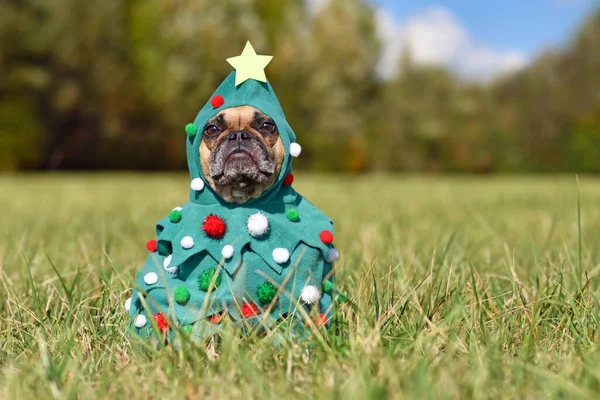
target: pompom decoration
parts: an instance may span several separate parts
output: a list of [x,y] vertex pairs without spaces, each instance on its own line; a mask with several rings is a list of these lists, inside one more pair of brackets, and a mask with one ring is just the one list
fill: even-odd
[[283,185],[285,186],[289,186],[293,184],[294,178],[293,174],[289,173],[285,176],[285,177],[283,181]]
[[182,248],[187,249],[189,249],[193,247],[194,245],[194,241],[192,237],[190,236],[186,236],[182,238],[180,243]]
[[154,272],[150,272],[145,275],[144,276],[144,282],[148,285],[152,285],[158,282],[158,277],[156,273]]
[[198,130],[197,126],[192,123],[190,123],[185,126],[185,128],[186,134],[189,136],[194,136],[196,135]]
[[317,302],[320,298],[320,294],[319,290],[316,286],[312,285],[308,285],[310,286],[306,286],[302,289],[301,296],[302,301],[307,304],[312,304]]
[[250,216],[247,221],[247,229],[250,235],[256,238],[258,238],[266,234],[269,230],[269,222],[267,216],[262,213],[258,212],[251,215]]
[[220,273],[216,278],[213,286],[211,289],[211,284],[213,280],[214,275],[216,272],[216,268],[209,268],[200,275],[198,279],[199,288],[204,291],[208,292],[210,287],[211,290],[215,290],[220,284],[222,279]]
[[289,259],[290,255],[288,250],[284,248],[277,248],[275,249],[274,249],[272,254],[273,258],[276,263],[281,264],[286,263]]
[[327,323],[327,317],[323,314],[321,313],[316,317],[315,322],[316,326],[320,328],[321,327],[325,326]]
[[163,261],[163,266],[166,272],[167,271],[168,273],[175,274],[178,270],[178,266],[171,266],[170,264],[172,259],[172,255],[168,255]]
[[261,285],[257,291],[257,296],[260,302],[264,304],[266,303],[270,303],[274,298],[277,293],[277,288],[273,283],[269,282],[266,282]]
[[333,283],[329,280],[328,280],[324,282],[323,289],[326,292],[330,292],[333,288]]
[[203,190],[205,185],[204,181],[200,178],[195,178],[191,181],[190,185],[191,189],[195,191],[201,191]]
[[218,94],[213,97],[212,98],[210,102],[213,108],[217,108],[221,107],[224,103],[224,99],[222,95]]
[[174,207],[173,210],[176,210],[181,212],[182,211],[182,207]]
[[147,318],[143,315],[137,315],[134,320],[134,323],[135,327],[140,328],[146,325],[147,321]]
[[181,221],[182,217],[181,211],[180,211],[176,209],[172,211],[171,212],[169,215],[169,220],[174,223],[177,223]]
[[132,299],[131,297],[127,299],[126,300],[124,306],[125,310],[129,311],[131,306]]
[[333,241],[333,234],[328,230],[323,230],[320,234],[320,238],[323,243],[327,244],[331,244]]
[[225,233],[226,229],[226,225],[224,221],[217,215],[211,214],[205,218],[203,223],[202,228],[206,234],[210,237],[214,239],[219,239],[223,237]]
[[228,244],[223,247],[221,252],[222,256],[226,259],[230,259],[233,255],[234,253],[234,249],[232,245],[231,245]]
[[259,315],[259,311],[257,306],[255,304],[251,303],[246,303],[242,306],[241,311],[244,318],[248,318]]
[[286,215],[289,221],[293,222],[297,222],[299,219],[299,214],[297,209],[293,208],[286,210]]
[[164,332],[168,331],[169,327],[169,325],[165,317],[160,313],[156,313],[155,315],[154,313],[154,320],[159,330],[164,333]]
[[336,248],[332,248],[334,247],[330,248],[328,256],[326,260],[327,262],[331,263],[337,261],[339,257],[339,253]]
[[210,316],[210,322],[213,324],[217,324],[221,323],[222,319],[222,315],[219,313],[218,313]]
[[156,252],[157,250],[157,240],[150,240],[146,243],[146,247],[148,251],[152,252]]
[[301,153],[302,149],[300,145],[297,143],[291,143],[290,146],[290,154],[294,157],[298,157]]
[[174,297],[175,301],[179,304],[185,304],[189,301],[190,297],[190,293],[188,289],[184,286],[179,286],[175,288],[174,293]]

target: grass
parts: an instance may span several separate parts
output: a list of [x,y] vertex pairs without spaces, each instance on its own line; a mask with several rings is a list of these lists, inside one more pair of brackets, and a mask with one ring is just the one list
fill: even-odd
[[344,305],[341,335],[314,336],[309,350],[305,343],[275,347],[268,341],[242,339],[227,329],[218,348],[185,346],[152,353],[135,352],[125,332],[124,300],[129,296],[132,278],[146,257],[145,241],[153,235],[155,221],[186,200],[188,183],[185,175],[106,175],[4,176],[0,182],[0,398],[205,398],[447,398],[597,398],[600,393],[599,298],[600,181],[584,177],[578,186],[574,177],[460,178],[365,176],[359,178],[298,175],[295,187],[336,221],[336,244],[342,255],[337,267],[338,285],[347,292],[354,307]]

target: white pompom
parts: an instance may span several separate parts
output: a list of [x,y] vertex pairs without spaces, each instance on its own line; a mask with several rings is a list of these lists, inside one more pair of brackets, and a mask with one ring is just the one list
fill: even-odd
[[172,259],[172,255],[168,255],[163,261],[163,266],[165,270],[169,273],[173,274],[177,273],[178,269],[178,266],[170,266],[171,261]]
[[125,310],[129,311],[131,306],[132,299],[131,297],[127,299],[126,298],[125,304],[124,306]]
[[273,258],[278,264],[282,264],[288,261],[290,256],[289,252],[287,249],[283,248],[275,248],[272,254]]
[[191,182],[191,189],[195,191],[201,191],[203,190],[205,185],[204,181],[200,178],[194,178]]
[[330,263],[331,263],[338,260],[339,256],[339,253],[334,247],[330,248],[328,256],[326,261]]
[[194,245],[194,241],[192,237],[190,236],[186,236],[181,239],[181,243],[182,248],[187,249],[189,249],[193,247]]
[[228,259],[232,257],[234,252],[234,249],[232,245],[226,244],[222,249],[222,256],[226,259]]
[[320,299],[320,294],[319,290],[316,286],[312,285],[308,285],[310,286],[306,286],[302,289],[301,296],[302,301],[307,304],[312,304],[316,302]]
[[174,210],[178,211],[182,211],[182,207],[177,207],[173,208],[173,211],[176,211]]
[[144,276],[144,281],[147,285],[151,285],[155,284],[158,280],[158,278],[157,274],[153,272],[150,272],[145,275]]
[[268,232],[269,228],[269,222],[267,216],[262,213],[258,212],[249,216],[247,223],[247,229],[250,235],[254,237],[258,237],[262,236]]
[[147,321],[147,318],[143,315],[137,315],[134,320],[134,325],[138,328],[140,328],[146,325]]
[[290,146],[290,154],[294,157],[298,157],[301,153],[302,149],[300,145],[297,143],[291,143]]

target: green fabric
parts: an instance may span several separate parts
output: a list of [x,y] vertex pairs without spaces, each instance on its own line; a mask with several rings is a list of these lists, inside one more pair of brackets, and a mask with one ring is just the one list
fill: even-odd
[[[159,311],[180,326],[193,325],[192,333],[199,340],[219,328],[208,322],[209,316],[226,310],[231,319],[247,326],[257,322],[266,327],[289,315],[302,318],[298,308],[303,307],[307,313],[321,312],[330,320],[332,303],[331,293],[323,292],[317,305],[305,305],[300,299],[302,288],[308,285],[322,286],[326,280],[333,280],[332,265],[326,261],[331,247],[320,240],[320,233],[324,230],[334,231],[331,220],[289,186],[282,185],[283,179],[291,170],[290,144],[296,140],[270,84],[249,80],[236,87],[234,70],[212,95],[222,94],[225,104],[214,109],[209,101],[199,112],[194,123],[197,134],[189,135],[194,129],[186,126],[188,164],[192,180],[198,178],[203,179],[199,150],[205,123],[223,109],[245,105],[253,106],[273,118],[278,128],[285,150],[284,162],[276,183],[259,197],[239,206],[223,202],[206,181],[203,190],[190,190],[190,201],[158,222],[156,228],[158,251],[150,254],[135,284],[130,311],[132,325],[138,313],[149,317]],[[202,229],[203,220],[212,213],[226,221],[225,235],[218,239],[210,238]],[[269,228],[267,233],[257,238],[250,235],[247,229],[247,219],[258,211],[268,217]],[[260,309],[260,315],[245,319],[240,311],[245,303],[253,303]],[[286,249],[290,255],[289,260],[279,265],[273,257],[273,249]],[[153,332],[149,323],[139,328],[132,327],[139,335],[148,336]],[[226,259],[221,255],[224,245],[233,245],[233,255]],[[158,274],[158,282],[148,284],[144,278],[151,272]],[[182,248],[181,240],[189,235],[193,240],[193,247]],[[182,303],[180,295],[186,289],[190,297]],[[144,296],[145,302],[139,302],[139,295]],[[264,312],[268,307],[270,311],[268,317]],[[170,255],[170,264],[164,261]]]

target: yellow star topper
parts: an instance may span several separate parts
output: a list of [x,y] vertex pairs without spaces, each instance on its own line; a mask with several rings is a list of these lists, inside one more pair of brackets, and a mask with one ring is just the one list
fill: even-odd
[[264,69],[274,57],[265,55],[257,55],[251,43],[248,40],[241,55],[227,59],[228,63],[233,66],[236,71],[236,76],[235,85],[237,86],[249,79],[253,79],[262,82],[266,82],[266,77]]

